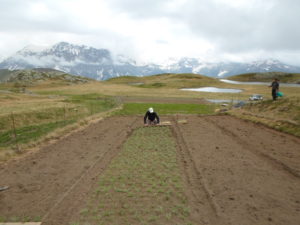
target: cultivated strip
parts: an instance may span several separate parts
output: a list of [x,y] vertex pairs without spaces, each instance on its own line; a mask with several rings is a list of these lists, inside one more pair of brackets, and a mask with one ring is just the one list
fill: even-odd
[[190,217],[190,209],[184,191],[183,182],[180,175],[180,170],[177,162],[176,149],[176,145],[169,127],[146,127],[137,129],[125,143],[123,149],[120,153],[111,163],[105,172],[98,178],[98,185],[95,191],[88,201],[85,207],[81,208],[79,220],[72,223],[78,225],[87,224],[124,225],[122,224],[138,225],[142,224],[187,225],[196,224],[191,222]]
[[219,224],[220,211],[219,206],[216,202],[213,196],[214,196],[205,179],[199,170],[196,166],[189,149],[178,125],[177,120],[173,119],[174,126],[172,127],[173,133],[177,141],[181,165],[182,165],[185,178],[187,185],[187,189],[192,195],[191,201],[198,214],[196,217],[205,224]]
[[[57,201],[42,219],[43,225],[46,225],[69,222],[68,216],[73,217],[72,213],[75,212],[80,204],[92,189],[95,179],[100,174],[104,171],[111,161],[119,152],[121,146],[123,142],[116,141],[110,148],[107,148],[107,151],[103,153],[101,157],[92,164],[73,184]],[[137,123],[137,118],[126,127],[128,128],[122,129],[115,135],[116,140],[127,140],[121,137],[123,133],[127,134],[124,136],[129,136],[133,130],[133,126]],[[78,197],[78,192],[83,192],[79,194],[83,197],[76,200],[78,202],[72,202],[73,197],[71,196],[77,195]],[[69,205],[67,209],[64,208]],[[72,212],[69,214],[66,212]],[[91,184],[91,179],[93,181]]]
[[209,118],[208,116],[206,119],[206,121],[207,121],[214,125],[216,128],[221,130],[222,132],[223,130],[224,135],[231,136],[233,139],[234,137],[235,142],[243,146],[243,149],[245,149],[253,153],[259,157],[263,159],[269,163],[276,168],[278,168],[286,172],[294,177],[300,178],[300,174],[298,172],[281,161],[275,158],[268,154],[266,154],[256,149],[255,147],[248,143],[246,143],[237,135],[229,129],[225,128],[227,127],[222,126],[214,120],[213,121],[213,117]]

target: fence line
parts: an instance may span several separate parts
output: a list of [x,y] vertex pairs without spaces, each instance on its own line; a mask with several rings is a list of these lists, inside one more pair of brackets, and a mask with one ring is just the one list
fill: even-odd
[[20,153],[20,149],[18,143],[17,133],[16,131],[15,120],[13,112],[11,112],[11,116],[13,129],[14,138],[16,146],[16,152],[19,153]]
[[1,126],[0,139],[1,142],[0,145],[1,148],[12,147],[16,153],[20,153],[22,150],[22,144],[32,141],[37,141],[41,136],[45,135],[49,131],[66,125],[77,121],[82,119],[93,115],[103,111],[109,110],[111,107],[114,108],[119,104],[118,99],[113,99],[112,106],[108,106],[103,102],[94,101],[92,102],[87,102],[81,105],[72,105],[64,104],[57,108],[43,109],[42,111],[18,113],[12,111],[8,114],[1,118],[0,124],[6,126]]

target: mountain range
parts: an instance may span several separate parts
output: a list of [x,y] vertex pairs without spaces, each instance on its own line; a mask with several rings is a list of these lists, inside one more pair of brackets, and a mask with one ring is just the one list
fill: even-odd
[[99,49],[83,45],[76,45],[65,42],[60,42],[50,47],[44,48],[40,48],[36,46],[28,46],[0,62],[0,69],[18,70],[22,69],[43,68],[49,68],[62,71],[71,74],[84,76],[99,80],[103,80],[124,75],[143,76],[165,73],[194,73],[214,77],[225,77],[245,73],[268,72],[272,71],[293,73],[300,72],[300,67],[285,64],[277,60],[271,59],[256,61],[249,63],[226,62],[214,63],[208,63],[196,58],[191,58],[185,57],[177,59],[171,59],[167,62],[161,64],[149,63],[139,64],[134,60],[123,55],[113,56],[109,50],[105,49]]

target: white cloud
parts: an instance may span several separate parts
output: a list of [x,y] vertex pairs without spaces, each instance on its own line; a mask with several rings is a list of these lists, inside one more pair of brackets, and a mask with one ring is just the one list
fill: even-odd
[[150,1],[142,0],[30,0],[23,1],[15,0],[0,0],[1,9],[0,18],[0,56],[7,56],[29,44],[53,44],[60,41],[65,41],[77,44],[84,44],[99,48],[107,48],[115,52],[135,57],[140,60],[162,60],[168,57],[178,57],[182,56],[199,57],[205,60],[245,60],[260,57],[276,57],[294,64],[300,63],[300,31],[297,26],[300,19],[300,2],[296,0],[287,0],[283,1],[277,0],[210,0],[154,0]]

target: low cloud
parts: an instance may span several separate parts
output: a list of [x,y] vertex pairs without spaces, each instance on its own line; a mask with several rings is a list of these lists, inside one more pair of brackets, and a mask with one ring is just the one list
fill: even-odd
[[[175,23],[184,23],[195,36],[209,40],[215,44],[220,50],[232,52],[240,52],[257,49],[269,50],[273,51],[280,50],[300,50],[300,31],[297,27],[300,20],[300,2],[296,0],[288,0],[284,1],[276,0],[270,0],[260,1],[256,0],[240,1],[245,2],[238,5],[233,3],[233,1],[221,1],[216,0],[208,1],[204,0],[170,1],[164,1],[163,5],[159,0],[150,1],[146,4],[138,4],[139,0],[130,0],[125,2],[121,0],[112,0],[111,3],[119,12],[126,13],[136,19],[142,19],[167,18]],[[168,7],[172,2],[179,7],[171,10]],[[148,13],[143,12],[148,11]]]
[[148,1],[134,0],[111,0],[107,1],[101,0],[29,0],[25,1],[13,0],[0,0],[1,7],[0,22],[0,34],[2,38],[0,45],[0,55],[15,51],[26,43],[31,44],[38,42],[45,44],[53,44],[60,41],[66,41],[81,44],[87,44],[99,48],[108,48],[115,52],[139,58],[147,58],[181,56],[208,57],[217,59],[241,57],[252,58],[264,56],[269,57],[279,57],[286,61],[291,58],[291,63],[300,62],[300,31],[297,26],[300,19],[300,2],[296,0],[238,0],[167,0],[163,1],[159,0]]

